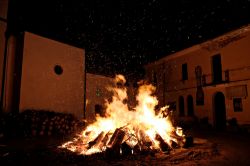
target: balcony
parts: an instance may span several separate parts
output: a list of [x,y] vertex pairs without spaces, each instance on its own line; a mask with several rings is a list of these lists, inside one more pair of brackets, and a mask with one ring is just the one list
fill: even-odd
[[166,76],[165,81],[162,80],[164,79],[159,79],[158,83],[157,84],[157,88],[160,94],[163,90],[165,92],[169,92],[181,90],[185,90],[193,88],[195,88],[199,85],[204,86],[202,87],[214,86],[222,84],[229,84],[235,82],[246,81],[250,80],[250,66],[248,67],[244,67],[226,70],[222,71],[221,74],[221,78],[215,81],[213,80],[214,76],[211,74],[203,74],[200,81],[194,76],[196,75],[190,75],[189,79],[187,80],[183,80],[179,79],[174,74],[174,78],[170,78]]
[[[248,67],[243,67],[234,69],[226,70],[222,71],[221,76],[220,78],[213,76],[215,75],[210,74],[206,74],[202,75],[201,81],[202,79],[202,85],[203,87],[208,86],[212,86],[220,84],[231,83],[229,82],[245,81],[250,80],[250,66],[246,66]],[[217,75],[218,77],[218,74]]]

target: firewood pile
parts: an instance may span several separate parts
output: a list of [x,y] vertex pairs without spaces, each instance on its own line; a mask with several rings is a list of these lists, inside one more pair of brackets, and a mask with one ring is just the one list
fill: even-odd
[[84,124],[77,119],[71,114],[52,112],[53,111],[35,110],[27,110],[23,112],[15,114],[11,113],[0,116],[1,123],[0,124],[0,135],[2,138],[6,138],[27,137],[31,137],[52,136],[64,136],[72,134],[80,127],[84,127]]
[[4,117],[2,116],[0,116],[0,141],[4,136],[6,125],[6,121]]
[[16,137],[20,135],[20,131],[19,116],[17,114],[9,113],[7,114],[0,114],[0,139],[10,138],[12,137]]
[[181,127],[175,127],[172,122],[172,112],[169,108],[169,106],[159,107],[157,97],[153,95],[156,89],[153,85],[146,83],[142,81],[136,96],[137,105],[133,108],[129,107],[126,88],[124,86],[126,81],[123,75],[117,75],[114,81],[116,87],[109,87],[109,90],[114,94],[109,102],[106,99],[105,108],[105,116],[96,116],[96,121],[86,126],[81,133],[77,135],[69,141],[62,144],[61,148],[65,148],[76,153],[84,155],[90,155],[103,152],[109,156],[115,156],[126,153],[135,153],[159,151],[167,152],[174,148],[184,147],[184,146],[193,139],[187,139]]
[[[63,145],[62,148],[66,148],[79,154],[88,154],[89,149],[91,155],[92,153],[91,149],[99,149],[99,152],[104,152],[105,156],[111,158],[115,156],[118,157],[121,155],[126,155],[146,153],[150,153],[165,152],[169,152],[173,149],[181,148],[185,148],[189,147],[193,145],[193,137],[189,136],[181,136],[173,132],[170,135],[170,143],[168,143],[159,135],[161,134],[156,134],[155,139],[157,143],[153,140],[146,136],[142,130],[138,135],[133,134],[129,134],[128,130],[126,130],[126,127],[116,128],[115,132],[106,132],[108,133],[101,132],[94,138],[89,141],[84,143],[82,138],[80,137]],[[158,142],[160,148],[154,148]],[[91,133],[88,134],[91,135]]]
[[43,136],[62,135],[67,135],[73,133],[77,128],[80,124],[78,120],[71,114],[59,113],[48,111],[44,111],[26,110],[20,114],[20,123],[22,130],[23,128],[23,133],[25,137],[34,136],[32,137],[39,136]]

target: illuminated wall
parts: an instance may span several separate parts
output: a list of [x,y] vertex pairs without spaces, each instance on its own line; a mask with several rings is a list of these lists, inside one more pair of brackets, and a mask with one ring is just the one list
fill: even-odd
[[24,39],[22,74],[21,84],[20,105],[20,111],[27,109],[44,110],[48,110],[68,113],[72,113],[79,118],[83,118],[84,84],[84,69],[85,53],[83,49],[78,48],[52,40],[31,33],[25,32]]
[[[211,124],[214,124],[214,119],[215,115],[214,110],[214,104],[213,97],[217,92],[221,92],[225,95],[226,113],[226,119],[236,118],[240,124],[250,124],[250,101],[248,96],[250,87],[250,63],[249,59],[250,45],[250,26],[246,26],[236,30],[225,34],[214,39],[208,41],[183,50],[167,56],[155,62],[145,66],[147,79],[157,84],[157,95],[162,104],[166,104],[169,102],[175,102],[177,107],[175,114],[176,117],[180,118],[179,113],[178,100],[180,96],[184,96],[184,104],[185,118],[187,118],[187,96],[190,95],[193,97],[194,112],[195,116],[199,118],[208,117]],[[196,105],[197,79],[195,72],[195,68],[199,65],[202,69],[202,73],[205,84],[202,87],[204,94],[204,105]],[[212,57],[219,54],[221,56],[222,80],[220,83],[213,83]],[[239,98],[242,100],[243,110],[239,112],[235,111],[233,103],[235,98]],[[182,80],[182,65],[186,63],[187,65],[188,80]],[[229,80],[225,77],[228,72]],[[247,87],[245,92],[243,87]]]
[[[105,112],[105,105],[106,101],[112,102],[113,93],[107,88],[111,88],[115,87],[114,80],[114,78],[112,77],[87,73],[86,80],[86,96],[87,100],[86,109],[86,119],[88,123],[90,123],[94,121],[96,116],[96,105],[100,105],[102,107],[102,111]],[[135,105],[135,100],[136,90],[131,83],[126,86],[128,98],[127,102],[129,107],[134,107]]]
[[105,106],[105,102],[106,98],[107,100],[112,98],[112,93],[106,89],[109,87],[114,87],[114,83],[113,78],[100,75],[98,75],[87,73],[86,78],[87,82],[86,83],[86,97],[87,101],[86,108],[86,118],[88,122],[93,122],[95,119],[95,107],[96,105],[100,105],[104,112]]

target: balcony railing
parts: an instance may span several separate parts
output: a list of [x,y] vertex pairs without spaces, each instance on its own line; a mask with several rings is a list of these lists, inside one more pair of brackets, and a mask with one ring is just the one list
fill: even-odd
[[238,68],[236,69],[226,70],[222,71],[221,78],[217,78],[217,79],[211,74],[206,74],[202,75],[202,79],[201,77],[202,82],[202,86],[208,86],[212,85],[228,83],[233,82],[239,81],[250,80],[250,67],[246,67],[242,68]]
[[[208,86],[214,86],[216,85],[229,83],[233,82],[250,80],[250,66],[248,67],[244,67],[233,69],[226,70],[222,71],[221,76],[222,77],[216,80],[215,80],[213,75],[211,74],[203,74],[200,79],[201,79],[201,86],[205,87]],[[173,91],[185,89],[196,88],[198,84],[197,78],[194,76],[190,76],[188,80],[174,79],[168,78],[166,75],[165,81],[159,80],[156,85],[158,90],[162,91],[164,88],[164,91]]]

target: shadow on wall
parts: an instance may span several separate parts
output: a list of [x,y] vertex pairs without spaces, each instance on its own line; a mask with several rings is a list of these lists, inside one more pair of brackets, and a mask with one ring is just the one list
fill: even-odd
[[105,112],[103,106],[99,104],[96,104],[95,107],[95,116],[99,116],[104,117],[105,116]]

